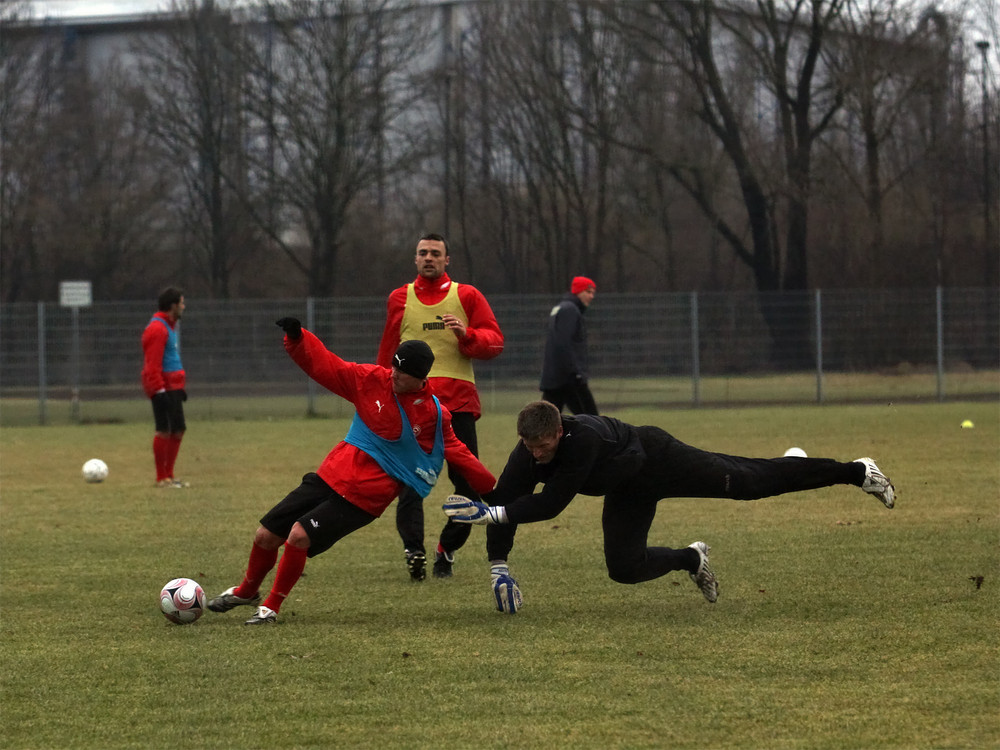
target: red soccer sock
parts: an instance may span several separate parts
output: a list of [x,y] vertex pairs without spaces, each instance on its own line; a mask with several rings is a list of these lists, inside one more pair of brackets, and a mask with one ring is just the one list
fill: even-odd
[[274,566],[278,555],[278,548],[266,549],[254,543],[251,549],[247,569],[242,582],[233,592],[235,596],[247,599],[251,598],[259,591],[262,581]]
[[183,435],[171,434],[166,438],[166,464],[165,468],[167,472],[166,477],[174,477],[174,468]]
[[277,613],[292,588],[301,576],[306,563],[308,550],[291,545],[286,542],[284,546],[284,552],[279,563],[272,588],[263,605]]
[[168,469],[168,439],[156,433],[153,440],[153,449],[156,472],[157,482],[170,477]]

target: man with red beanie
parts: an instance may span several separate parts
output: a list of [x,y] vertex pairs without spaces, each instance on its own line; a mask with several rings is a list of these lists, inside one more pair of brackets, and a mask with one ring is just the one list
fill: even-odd
[[[446,271],[450,258],[446,239],[438,234],[426,234],[418,241],[415,259],[418,275],[414,281],[396,289],[388,297],[386,322],[376,361],[379,365],[388,366],[399,342],[414,339],[425,341],[434,352],[435,362],[428,378],[441,402],[451,413],[454,432],[474,455],[478,455],[476,423],[481,414],[480,398],[476,389],[473,360],[490,360],[503,352],[504,338],[490,305],[480,291],[471,285],[452,282]],[[406,564],[412,580],[421,582],[425,577],[424,518],[422,498],[405,488],[397,505],[397,529],[403,542]],[[455,552],[468,540],[470,527],[449,520],[442,531],[437,546],[432,575],[439,578],[451,578]],[[466,495],[471,488],[449,465],[449,476],[457,494]]]
[[576,415],[583,414],[598,415],[598,410],[588,384],[588,368],[587,335],[584,314],[596,295],[596,283],[583,275],[572,279],[570,290],[550,312],[540,385],[543,399],[557,406],[561,412],[565,405]]
[[144,331],[141,340],[144,357],[141,380],[146,395],[151,399],[155,423],[153,446],[157,486],[163,488],[182,488],[188,485],[174,477],[174,467],[186,426],[182,402],[188,400],[185,389],[186,377],[180,357],[180,343],[179,322],[185,308],[184,292],[179,288],[169,287],[160,294],[158,301],[158,311],[151,319]]
[[[305,474],[300,485],[264,515],[255,534],[243,581],[208,602],[210,611],[225,612],[242,605],[259,605],[247,625],[274,623],[287,596],[302,575],[307,558],[323,553],[339,540],[374,521],[406,486],[423,498],[432,490],[446,459],[479,494],[492,489],[495,478],[454,434],[449,415],[428,384],[427,375],[435,358],[429,346],[421,341],[405,341],[396,348],[390,368],[347,362],[331,352],[295,318],[287,317],[276,322],[285,332],[284,347],[293,360],[316,382],[355,405],[356,413],[346,436],[330,452],[316,471]],[[282,545],[284,549],[268,597],[261,603],[260,584],[275,564]]]

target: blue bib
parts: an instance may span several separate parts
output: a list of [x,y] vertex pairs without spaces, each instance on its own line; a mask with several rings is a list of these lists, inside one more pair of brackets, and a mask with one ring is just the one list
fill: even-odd
[[402,432],[397,440],[389,440],[374,433],[360,418],[356,412],[344,441],[357,447],[372,457],[386,473],[415,490],[423,498],[427,496],[437,481],[444,462],[442,415],[439,400],[434,395],[433,399],[437,408],[437,419],[434,444],[430,454],[425,453],[416,440],[410,423],[398,399],[394,397],[400,412],[402,423]]
[[168,336],[163,355],[162,366],[163,372],[175,372],[183,370],[183,367],[180,356],[180,347],[179,334],[175,327],[172,327],[162,318],[154,316],[151,321],[158,321],[164,325],[168,331]]

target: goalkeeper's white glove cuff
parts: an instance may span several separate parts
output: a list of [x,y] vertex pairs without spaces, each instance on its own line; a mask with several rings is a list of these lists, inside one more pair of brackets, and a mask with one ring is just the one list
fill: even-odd
[[488,523],[503,524],[508,523],[507,513],[505,507],[506,506],[488,506],[487,511]]

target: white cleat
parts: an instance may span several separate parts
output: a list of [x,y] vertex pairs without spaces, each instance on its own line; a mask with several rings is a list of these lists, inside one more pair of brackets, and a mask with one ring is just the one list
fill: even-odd
[[889,509],[894,508],[894,486],[878,467],[872,458],[864,457],[854,461],[865,465],[865,478],[861,488],[866,492],[875,496]]
[[705,543],[700,540],[687,546],[699,553],[700,563],[696,572],[689,574],[692,580],[702,593],[709,603],[715,603],[718,596],[718,585],[714,572],[710,569],[708,554],[711,548]]
[[261,605],[257,609],[256,613],[243,624],[247,625],[275,624],[277,613],[265,606]]

